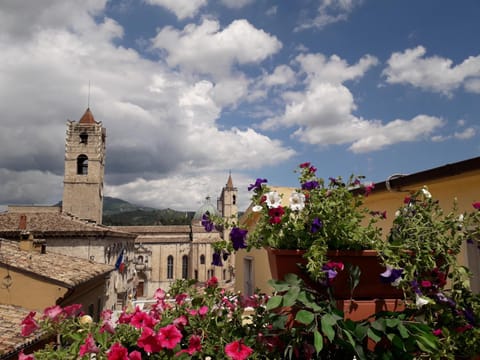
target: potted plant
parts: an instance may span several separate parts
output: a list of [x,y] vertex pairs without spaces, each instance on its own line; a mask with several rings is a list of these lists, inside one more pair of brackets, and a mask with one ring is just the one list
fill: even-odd
[[[373,184],[363,184],[363,177],[352,175],[346,182],[340,177],[324,180],[316,175],[316,168],[309,163],[302,163],[296,171],[299,175],[299,187],[293,190],[287,195],[267,186],[267,180],[259,178],[248,189],[253,192],[251,211],[249,222],[254,223],[254,229],[250,233],[234,224],[220,221],[209,214],[204,214],[203,223],[207,230],[227,226],[231,226],[230,241],[224,240],[216,244],[217,256],[243,248],[247,249],[264,247],[268,252],[273,278],[282,279],[286,273],[298,271],[297,263],[304,265],[308,277],[304,275],[304,280],[313,279],[315,283],[333,285],[333,296],[338,299],[351,299],[353,288],[356,298],[381,298],[383,291],[389,292],[388,297],[399,297],[399,293],[380,283],[380,273],[385,270],[378,261],[377,250],[381,242],[381,230],[374,224],[384,217],[384,213],[371,211],[364,206],[364,198],[373,190]],[[281,257],[281,266],[276,265],[277,256]],[[290,261],[285,259],[291,255],[297,257]],[[352,265],[351,271],[347,271],[347,265]],[[333,268],[329,268],[329,261],[333,262]],[[362,285],[369,286],[364,292]],[[373,275],[367,271],[373,270]],[[336,280],[332,276],[334,271]]]

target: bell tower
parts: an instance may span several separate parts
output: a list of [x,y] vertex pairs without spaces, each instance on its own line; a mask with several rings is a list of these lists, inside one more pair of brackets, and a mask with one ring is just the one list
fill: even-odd
[[224,219],[228,219],[233,220],[236,222],[238,219],[237,193],[238,192],[237,188],[233,186],[232,178],[230,173],[226,184],[223,188],[220,196],[217,201],[217,209],[219,210],[220,214]]
[[89,107],[78,122],[68,120],[67,125],[65,151],[65,162],[64,187],[62,205],[62,211],[86,220],[94,221],[100,224],[102,221],[105,154],[106,146],[105,148],[106,131],[101,122],[96,122],[91,111]]

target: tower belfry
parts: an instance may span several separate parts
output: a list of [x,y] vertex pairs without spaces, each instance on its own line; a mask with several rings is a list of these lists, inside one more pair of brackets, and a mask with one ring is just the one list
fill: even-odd
[[103,193],[105,154],[105,149],[106,129],[102,127],[102,123],[95,120],[91,111],[89,107],[78,122],[68,120],[67,125],[65,151],[65,162],[64,185],[62,207],[62,211],[73,215],[83,219],[94,221],[98,223],[102,223]]

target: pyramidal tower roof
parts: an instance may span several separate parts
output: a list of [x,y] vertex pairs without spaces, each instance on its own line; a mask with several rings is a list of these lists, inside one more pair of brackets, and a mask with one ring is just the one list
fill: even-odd
[[90,108],[87,108],[87,109],[79,121],[80,124],[96,124],[97,122],[95,120]]

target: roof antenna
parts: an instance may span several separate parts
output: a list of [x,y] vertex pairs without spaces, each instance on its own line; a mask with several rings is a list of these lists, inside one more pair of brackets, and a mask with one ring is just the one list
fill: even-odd
[[88,91],[87,104],[87,108],[89,108],[90,96],[90,81],[89,79],[88,87]]

